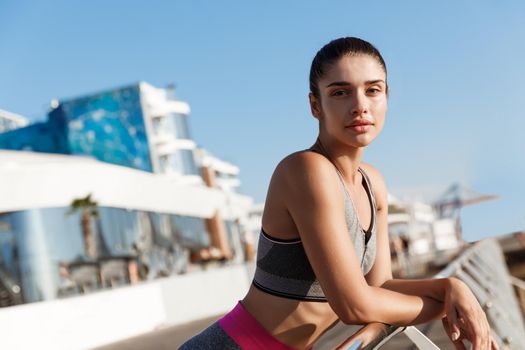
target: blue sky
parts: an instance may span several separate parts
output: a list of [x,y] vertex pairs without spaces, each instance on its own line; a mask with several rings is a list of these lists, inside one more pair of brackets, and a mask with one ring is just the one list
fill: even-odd
[[378,1],[368,4],[355,1],[99,1],[0,1],[0,108],[27,116],[34,120],[44,118],[49,101],[54,98],[66,98],[141,81],[160,86],[176,83],[178,97],[190,103],[192,110],[190,126],[197,142],[218,156],[235,163],[241,168],[242,190],[259,201],[264,200],[269,179],[275,166],[286,154],[311,146],[317,134],[317,124],[310,114],[307,101],[309,65],[316,51],[329,40],[342,36],[358,36],[370,41],[380,49],[388,66],[391,92],[386,126],[377,141],[366,150],[364,159],[381,170],[393,195],[433,199],[454,182],[460,182],[482,193],[501,195],[501,199],[462,209],[464,237],[469,240],[525,229],[525,117],[523,107],[525,96],[525,4],[520,1]]

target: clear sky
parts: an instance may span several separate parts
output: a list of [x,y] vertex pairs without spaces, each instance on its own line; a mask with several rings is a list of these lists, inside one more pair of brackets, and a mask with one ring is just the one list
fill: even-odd
[[0,0],[0,108],[27,116],[33,120],[44,119],[50,99],[72,97],[141,81],[162,87],[170,83],[176,83],[178,97],[188,102],[192,109],[190,124],[195,141],[216,155],[240,166],[243,192],[262,202],[275,165],[288,153],[311,146],[317,136],[317,124],[310,114],[307,99],[309,65],[317,50],[329,40],[342,36],[358,36],[370,41],[380,49],[387,63],[391,93],[386,125],[380,137],[366,150],[364,160],[373,164],[383,173],[391,193],[398,196],[419,196],[425,199],[435,198],[454,182],[460,182],[482,193],[501,195],[499,200],[465,208],[462,212],[465,239],[471,240],[525,229],[525,2],[515,0],[453,1],[376,1],[367,3],[355,1],[129,1],[12,1]]

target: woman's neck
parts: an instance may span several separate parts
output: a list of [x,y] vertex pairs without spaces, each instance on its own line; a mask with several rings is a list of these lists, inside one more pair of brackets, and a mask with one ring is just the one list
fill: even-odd
[[331,143],[324,139],[319,135],[315,143],[311,148],[325,155],[336,167],[346,180],[350,180],[356,186],[361,180],[361,178],[358,169],[361,163],[361,159],[364,149],[365,148],[355,148],[344,145],[343,147],[337,144]]

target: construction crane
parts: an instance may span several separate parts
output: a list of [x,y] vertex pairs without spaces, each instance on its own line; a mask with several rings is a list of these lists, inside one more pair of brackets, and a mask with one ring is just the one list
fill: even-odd
[[479,193],[469,188],[458,183],[455,183],[446,190],[433,204],[434,207],[439,218],[445,218],[454,219],[456,223],[456,232],[458,240],[462,241],[462,234],[460,216],[461,208],[471,205],[486,201],[494,200],[500,197],[496,195],[487,195]]

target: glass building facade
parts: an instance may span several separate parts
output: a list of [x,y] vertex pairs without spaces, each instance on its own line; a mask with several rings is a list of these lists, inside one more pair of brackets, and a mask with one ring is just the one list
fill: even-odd
[[88,155],[105,162],[152,172],[152,168],[148,142],[140,99],[140,92],[139,85],[109,91],[87,97],[74,99],[67,101],[62,101],[58,107],[49,113],[49,120],[63,129],[67,139],[68,154],[79,155]]
[[[133,168],[154,173],[151,145],[146,127],[143,102],[144,98],[140,83],[125,87],[83,97],[60,101],[57,107],[49,112],[47,121],[0,134],[0,149],[19,150],[87,156],[109,163]],[[188,116],[180,113],[168,112],[162,115],[152,115],[151,120],[152,136],[166,136],[168,140],[191,140],[188,123]],[[176,172],[182,175],[199,175],[193,150],[183,148],[172,151],[167,155],[157,156],[160,169],[156,170],[165,173]]]
[[[205,219],[197,217],[110,207],[98,207],[98,218],[90,218],[91,235],[86,234],[86,220],[82,223],[80,213],[68,214],[70,207],[57,207],[31,208],[0,213],[0,295],[4,286],[20,286],[24,302],[35,302],[85,292],[84,288],[97,289],[131,282],[132,265],[136,264],[140,280],[150,279],[185,272],[190,254],[209,248],[211,243]],[[195,145],[190,135],[188,124],[189,107],[183,109],[184,103],[172,104],[162,100],[162,90],[140,84],[133,85],[78,98],[61,101],[49,112],[47,121],[23,127],[0,134],[0,149],[4,149],[86,156],[105,162],[149,172],[174,173],[195,178],[201,175],[194,156]],[[231,247],[239,250],[237,224],[226,221],[227,237]],[[85,243],[90,235],[97,255],[86,254]],[[180,113],[172,112],[180,109]]]
[[[68,214],[69,207],[33,209],[0,214],[0,269],[21,287],[25,303],[53,299],[62,295],[67,284],[61,270],[65,266],[90,261],[85,255],[82,232],[79,214]],[[107,207],[99,207],[99,218],[92,218],[93,239],[97,248],[98,260],[102,261],[107,258],[125,257],[138,261],[140,266],[144,271],[143,280],[183,272],[177,270],[176,262],[185,252],[209,247],[209,236],[202,218]],[[103,288],[101,283],[93,289]]]
[[60,127],[56,123],[50,122],[42,122],[0,134],[0,149],[18,150],[51,153],[58,153],[65,154],[69,153],[66,141],[66,137],[65,133],[60,131]]

